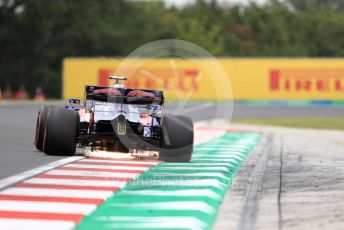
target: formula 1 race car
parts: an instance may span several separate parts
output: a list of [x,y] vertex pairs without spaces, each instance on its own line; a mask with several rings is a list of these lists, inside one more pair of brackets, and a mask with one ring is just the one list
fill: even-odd
[[93,86],[85,86],[83,107],[78,99],[69,99],[69,105],[64,108],[53,106],[42,106],[39,111],[37,120],[35,140],[35,145],[38,150],[50,155],[74,155],[77,149],[87,149],[91,151],[99,151],[127,153],[130,158],[150,158],[155,157],[160,160],[171,162],[190,162],[193,149],[193,137],[194,133],[192,120],[188,117],[169,114],[163,112],[164,98],[163,90],[126,89],[120,82],[127,79],[123,77],[108,77],[117,82],[113,87]]

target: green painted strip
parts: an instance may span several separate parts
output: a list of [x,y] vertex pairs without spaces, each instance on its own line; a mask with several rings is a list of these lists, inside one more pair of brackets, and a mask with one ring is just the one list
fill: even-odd
[[90,215],[86,217],[76,228],[77,230],[90,229],[107,229],[111,228],[120,229],[210,229],[216,219],[217,213],[220,205],[230,185],[233,178],[239,169],[245,159],[260,138],[259,134],[243,133],[227,133],[220,138],[212,141],[197,145],[195,148],[193,158],[191,163],[161,163],[143,174],[124,188],[117,192]]

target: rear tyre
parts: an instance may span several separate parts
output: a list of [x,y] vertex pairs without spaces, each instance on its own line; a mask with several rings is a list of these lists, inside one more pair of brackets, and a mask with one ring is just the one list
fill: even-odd
[[162,124],[162,140],[160,152],[159,159],[168,162],[190,162],[192,156],[193,148],[193,142],[194,132],[193,121],[189,117],[183,116],[176,116],[167,114],[163,117]]
[[34,141],[35,146],[39,151],[43,151],[44,132],[45,132],[46,119],[49,108],[52,108],[49,106],[41,106],[41,107],[38,113],[36,125],[35,142]]
[[77,139],[78,129],[80,119],[78,111],[64,109],[60,108],[51,108],[48,112],[46,123],[44,139],[43,148],[44,153],[51,155],[74,155],[76,150]]

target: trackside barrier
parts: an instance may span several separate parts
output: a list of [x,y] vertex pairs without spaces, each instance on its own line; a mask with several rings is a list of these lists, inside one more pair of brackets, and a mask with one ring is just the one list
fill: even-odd
[[[245,101],[250,100],[295,100],[333,102],[339,102],[344,101],[344,59],[236,59],[224,58],[218,60],[225,70],[226,76],[220,76],[217,71],[207,72],[207,67],[213,64],[211,60],[205,59],[183,60],[175,59],[172,66],[170,59],[152,60],[145,60],[143,65],[136,66],[134,62],[126,69],[118,73],[118,68],[124,59],[84,58],[86,59],[68,58],[64,60],[63,79],[63,98],[82,98],[84,85],[108,85],[112,83],[107,80],[108,75],[116,73],[130,77],[126,86],[136,88],[156,88],[165,90],[168,99],[183,99],[214,100],[232,99]],[[224,77],[228,78],[230,83],[224,86],[220,79]],[[221,94],[226,90],[232,92],[229,94]]]

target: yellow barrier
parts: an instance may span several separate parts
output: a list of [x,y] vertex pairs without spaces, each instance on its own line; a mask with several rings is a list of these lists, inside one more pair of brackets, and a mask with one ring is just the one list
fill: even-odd
[[64,60],[63,79],[63,98],[82,98],[85,85],[111,85],[107,78],[111,74],[116,74],[128,76],[127,87],[137,88],[160,89],[165,90],[167,99],[229,99],[233,97],[237,100],[266,99],[295,99],[338,100],[344,100],[344,59],[222,59],[218,59],[218,63],[212,59],[172,60],[167,59],[155,60],[144,59],[136,60],[126,60],[123,65],[123,59],[104,59],[100,58],[92,59],[85,59],[69,58]]

